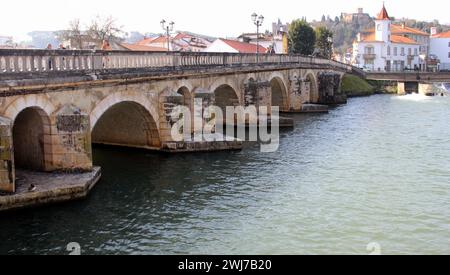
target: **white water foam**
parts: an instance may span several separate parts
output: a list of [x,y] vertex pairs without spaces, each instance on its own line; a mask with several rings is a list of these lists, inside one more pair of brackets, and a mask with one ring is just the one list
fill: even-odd
[[421,94],[417,94],[416,93],[412,94],[409,94],[397,97],[394,98],[401,100],[416,101],[428,101],[432,99],[432,97],[426,96]]

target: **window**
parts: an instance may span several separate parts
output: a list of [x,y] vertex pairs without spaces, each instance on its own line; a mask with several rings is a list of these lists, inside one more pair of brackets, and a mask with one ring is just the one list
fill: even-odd
[[374,54],[374,48],[371,46],[367,46],[369,47],[365,47],[365,54]]
[[448,45],[450,48],[450,41]]
[[397,56],[398,54],[398,48],[396,47],[394,47],[394,56]]
[[411,57],[412,53],[412,49],[410,48],[408,48],[408,55],[410,55]]
[[448,56],[450,59],[450,53],[449,51]]
[[387,55],[390,56],[391,54],[391,49],[389,45],[387,48]]
[[401,49],[401,56],[404,56],[405,54],[405,49],[403,46]]
[[419,55],[418,54],[418,50],[419,49],[415,48],[414,53],[415,56]]

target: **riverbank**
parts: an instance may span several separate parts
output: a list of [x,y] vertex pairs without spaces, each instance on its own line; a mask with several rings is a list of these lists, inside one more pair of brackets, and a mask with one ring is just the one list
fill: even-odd
[[[86,197],[101,177],[101,171],[100,167],[94,167],[91,172],[73,174],[57,173],[48,173],[19,170],[16,171],[17,177],[17,191],[13,194],[0,194],[0,212],[9,210],[25,208],[79,199]],[[30,186],[35,186],[35,190],[29,191]]]
[[368,96],[376,94],[397,94],[397,89],[396,84],[388,81],[368,81],[353,75],[344,75],[341,86],[342,92],[346,94],[349,98],[353,97],[357,97]]

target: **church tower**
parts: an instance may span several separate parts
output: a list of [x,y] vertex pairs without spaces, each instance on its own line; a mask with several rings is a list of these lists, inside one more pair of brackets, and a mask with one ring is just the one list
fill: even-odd
[[378,41],[386,42],[386,43],[390,42],[391,33],[390,29],[391,21],[388,14],[388,13],[383,2],[383,7],[381,11],[375,20],[375,40]]

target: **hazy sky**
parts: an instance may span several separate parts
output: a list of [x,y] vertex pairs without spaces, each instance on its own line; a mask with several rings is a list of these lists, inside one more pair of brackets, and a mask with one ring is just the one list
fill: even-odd
[[[373,16],[380,11],[383,1],[373,0],[312,0],[308,1],[296,0],[195,0],[123,0],[119,1],[105,0],[3,0],[0,5],[2,12],[0,19],[0,35],[13,35],[18,38],[23,39],[26,33],[33,30],[57,30],[65,28],[70,20],[74,18],[80,18],[82,22],[88,22],[97,15],[106,16],[111,15],[116,18],[126,31],[155,32],[161,32],[159,23],[163,18],[175,21],[177,30],[185,30],[215,36],[236,36],[240,33],[254,31],[254,26],[250,20],[250,16],[253,12],[263,14],[266,18],[264,29],[268,29],[271,23],[279,18],[284,22],[305,16],[309,20],[320,19],[323,14],[329,15],[333,18],[343,12],[355,12],[358,7],[362,7]],[[449,9],[450,5],[443,0],[427,0],[425,4],[410,0],[387,0],[386,4],[389,14],[398,18],[406,17],[430,21],[436,18],[444,23],[450,23]]]

